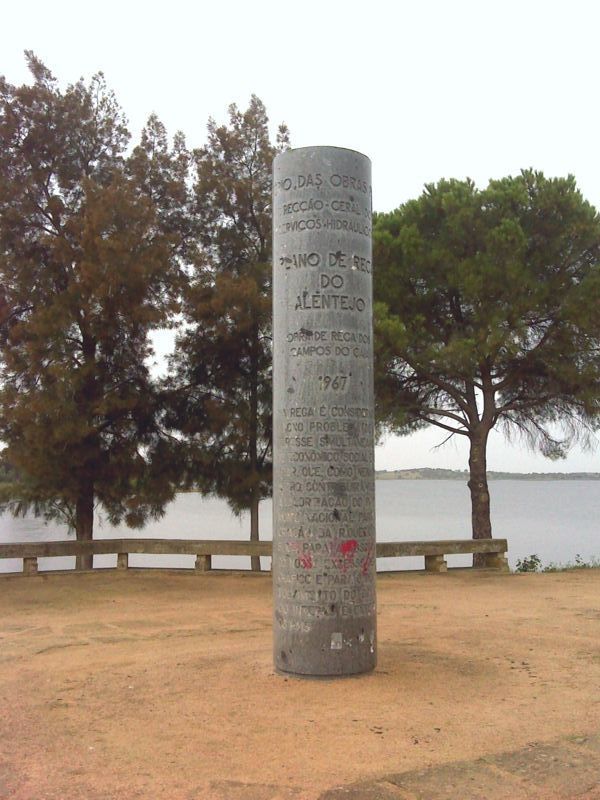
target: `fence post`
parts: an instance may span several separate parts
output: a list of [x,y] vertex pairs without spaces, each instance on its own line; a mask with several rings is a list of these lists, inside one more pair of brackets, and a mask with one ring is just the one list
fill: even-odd
[[23,557],[23,574],[29,576],[38,574],[38,561],[37,557]]
[[447,571],[447,565],[444,555],[425,555],[425,567],[426,571],[439,573]]
[[497,569],[503,572],[509,572],[510,570],[506,554],[500,552],[496,553],[491,553],[485,554],[485,566],[489,568]]
[[211,562],[211,555],[201,555],[197,554],[196,556],[195,567],[196,571],[203,572],[210,571],[212,567]]

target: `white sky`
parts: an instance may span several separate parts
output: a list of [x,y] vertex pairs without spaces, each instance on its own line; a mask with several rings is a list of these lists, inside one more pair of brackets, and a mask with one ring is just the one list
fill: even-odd
[[[183,130],[191,147],[203,144],[208,116],[224,121],[231,101],[245,108],[252,92],[264,101],[274,127],[282,120],[291,128],[293,146],[328,144],[358,149],[373,159],[374,208],[384,212],[421,193],[424,184],[445,177],[471,177],[480,185],[530,166],[544,171],[547,176],[574,174],[585,197],[600,208],[599,139],[600,5],[592,0],[519,0],[340,1],[224,0],[217,2],[106,0],[100,3],[33,0],[3,3],[0,33],[0,72],[16,85],[29,79],[22,51],[31,48],[64,84],[102,70],[128,116],[135,138],[149,113],[156,112],[171,132]],[[432,451],[445,434],[432,428],[410,437],[391,440],[377,450],[377,468],[387,469],[421,466],[466,468],[464,439]],[[600,450],[588,455],[575,450],[566,461],[552,462],[506,443],[495,433],[489,446],[489,469],[528,471],[600,470]]]

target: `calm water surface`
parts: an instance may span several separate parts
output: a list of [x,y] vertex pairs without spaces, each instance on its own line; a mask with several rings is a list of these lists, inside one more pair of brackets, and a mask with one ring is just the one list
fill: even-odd
[[[514,567],[517,559],[536,553],[544,563],[572,561],[577,553],[585,559],[600,557],[600,481],[495,481],[491,483],[493,536],[508,539],[510,564]],[[470,538],[470,501],[467,486],[459,480],[436,481],[376,481],[377,535],[378,541]],[[98,518],[94,535],[98,538],[129,537],[133,538],[244,539],[249,535],[249,517],[235,518],[224,501],[191,493],[179,494],[160,521],[150,523],[141,531],[133,531],[124,526],[112,527]],[[0,542],[52,540],[71,538],[64,526],[33,519],[18,519],[0,515]],[[194,556],[156,556],[139,554],[130,556],[130,566],[194,567]],[[378,569],[423,569],[423,558],[378,559]],[[261,538],[272,538],[271,502],[263,501],[260,511]],[[214,568],[249,568],[249,557],[214,557]],[[40,559],[40,569],[64,569],[74,566],[74,558]],[[1,559],[0,572],[20,571],[23,563],[17,559]],[[95,566],[107,567],[116,566],[116,555],[95,557]],[[471,556],[448,556],[449,566],[468,566]],[[263,567],[267,567],[271,559],[262,559]]]

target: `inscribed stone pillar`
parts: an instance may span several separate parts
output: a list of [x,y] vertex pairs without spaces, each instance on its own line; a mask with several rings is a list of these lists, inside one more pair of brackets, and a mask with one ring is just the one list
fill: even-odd
[[284,152],[275,158],[273,187],[274,241],[273,246],[274,342],[274,531],[273,554],[274,607],[274,660],[277,671],[312,676],[348,675],[372,670],[376,661],[374,454],[372,323],[372,208],[370,159],[356,151],[332,147],[309,147]]

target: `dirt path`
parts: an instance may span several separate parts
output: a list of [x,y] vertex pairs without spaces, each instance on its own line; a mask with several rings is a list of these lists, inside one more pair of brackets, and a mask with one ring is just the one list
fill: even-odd
[[593,766],[600,727],[600,573],[594,569],[539,575],[504,575],[459,571],[445,575],[404,574],[379,578],[379,666],[371,675],[340,680],[302,680],[274,675],[271,660],[271,585],[269,577],[139,571],[0,579],[0,799],[22,800],[315,800],[319,798],[433,798],[600,797],[590,782],[528,783],[527,770],[507,779],[507,764],[485,765],[497,776],[495,794],[419,795],[424,778],[408,783],[407,775],[438,770],[438,787],[451,786],[447,765],[529,752],[545,761],[543,743],[557,743]]

